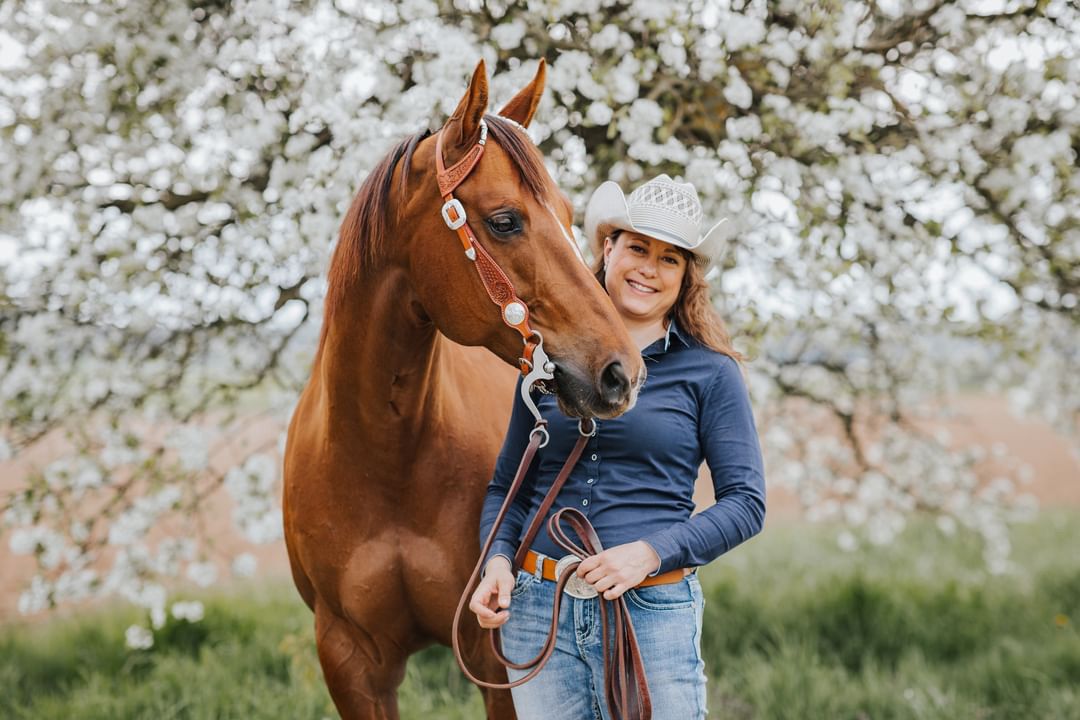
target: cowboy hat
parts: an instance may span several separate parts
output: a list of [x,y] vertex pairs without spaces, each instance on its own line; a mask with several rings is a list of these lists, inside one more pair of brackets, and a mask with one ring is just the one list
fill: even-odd
[[596,246],[602,246],[603,239],[618,229],[630,231],[667,242],[691,252],[700,266],[706,268],[723,255],[727,244],[727,228],[720,229],[727,219],[722,219],[705,233],[701,234],[702,208],[694,184],[675,182],[665,173],[637,187],[627,198],[617,183],[608,180],[599,186],[590,199],[585,214],[585,235]]

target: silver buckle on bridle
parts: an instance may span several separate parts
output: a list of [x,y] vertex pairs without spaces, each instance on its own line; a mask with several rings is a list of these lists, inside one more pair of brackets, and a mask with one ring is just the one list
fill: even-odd
[[[580,599],[589,599],[597,596],[598,592],[596,588],[580,577],[574,572],[564,587],[564,591],[571,596]],[[562,575],[571,564],[581,562],[581,559],[575,555],[570,554],[563,557],[556,563],[555,572],[557,582],[561,579]]]
[[[444,203],[440,211],[445,222],[449,229],[456,230],[464,225],[467,221],[467,214],[460,201],[455,198]],[[450,211],[454,211],[457,215],[457,219],[452,219],[450,215]]]

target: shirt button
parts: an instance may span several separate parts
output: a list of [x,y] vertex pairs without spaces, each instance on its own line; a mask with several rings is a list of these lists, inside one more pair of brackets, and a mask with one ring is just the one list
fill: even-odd
[[592,484],[595,482],[595,478],[588,478],[587,482],[588,484]]
[[594,453],[594,454],[591,455],[591,460],[595,461],[598,459],[598,455]]
[[587,506],[589,502],[587,498],[582,500],[582,504],[583,506]]

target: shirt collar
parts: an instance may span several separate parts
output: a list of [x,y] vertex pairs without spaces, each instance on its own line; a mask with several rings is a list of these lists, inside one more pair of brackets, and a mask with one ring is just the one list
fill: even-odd
[[689,346],[689,342],[685,333],[679,326],[674,317],[672,317],[669,322],[661,345],[661,340],[657,340],[646,349],[652,350],[651,355],[657,351],[667,353],[671,346],[672,338],[676,339],[685,346]]

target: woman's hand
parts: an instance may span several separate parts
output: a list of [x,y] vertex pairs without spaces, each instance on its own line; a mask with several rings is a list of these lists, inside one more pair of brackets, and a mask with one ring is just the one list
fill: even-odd
[[511,594],[515,581],[510,562],[502,555],[490,559],[485,568],[484,575],[473,594],[468,607],[476,615],[479,626],[490,629],[502,626],[509,618],[509,613],[506,609],[510,606]]
[[613,600],[619,597],[627,590],[636,586],[660,566],[661,561],[655,550],[642,540],[611,548],[583,560],[576,570],[576,574],[591,584],[608,600]]

